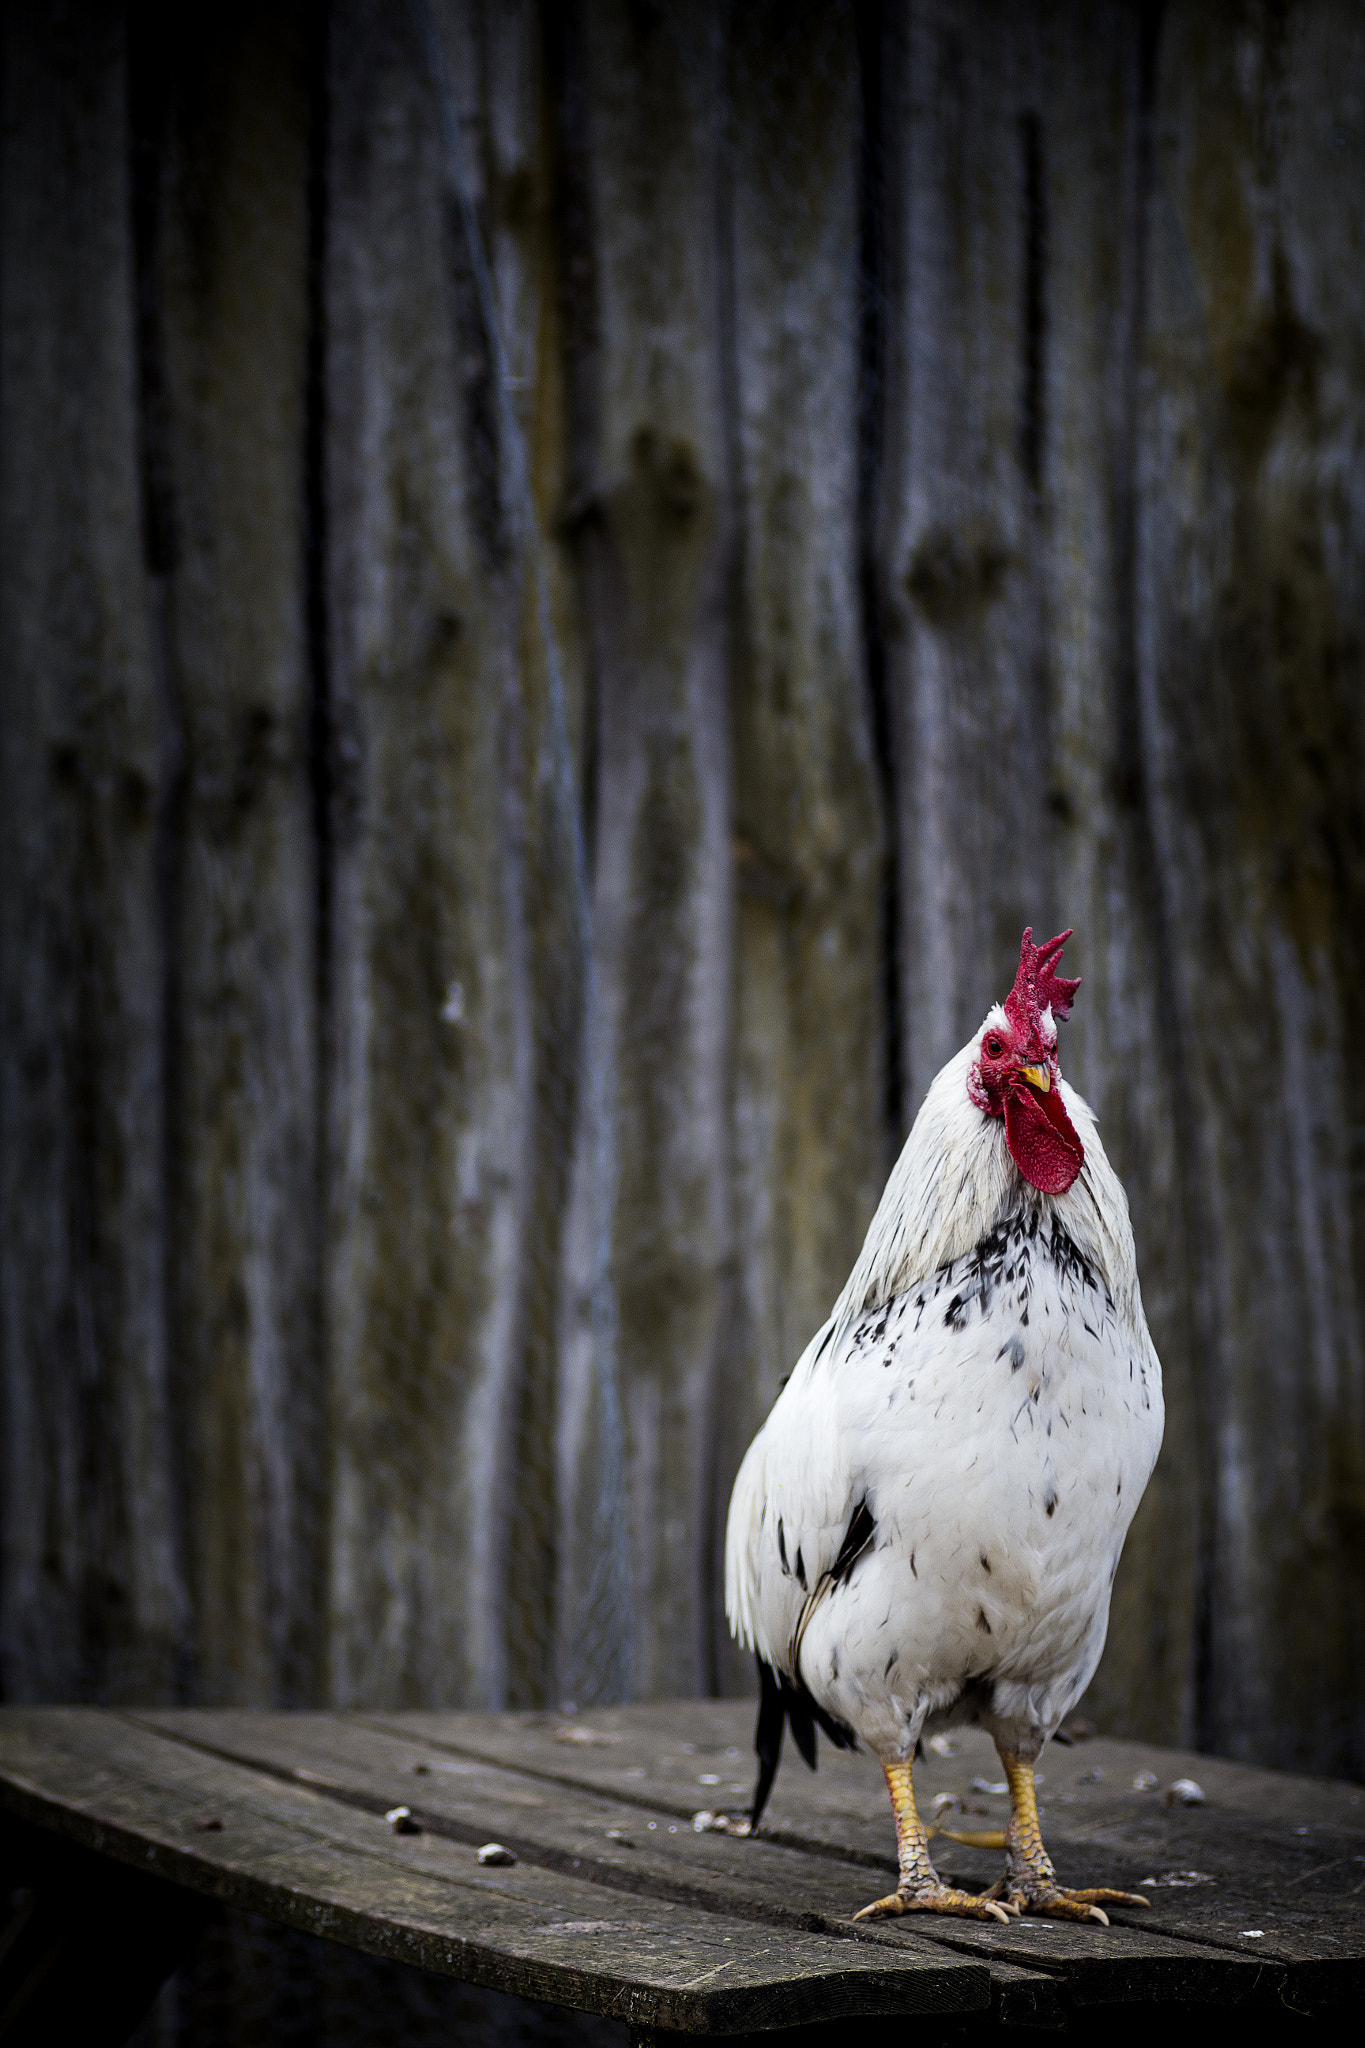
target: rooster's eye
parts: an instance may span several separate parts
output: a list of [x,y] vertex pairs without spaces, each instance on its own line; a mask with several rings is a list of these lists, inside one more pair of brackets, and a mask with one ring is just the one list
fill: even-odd
[[987,1052],[993,1058],[997,1058],[1001,1055],[1003,1048],[1002,1043],[998,1037],[992,1036],[987,1041]]

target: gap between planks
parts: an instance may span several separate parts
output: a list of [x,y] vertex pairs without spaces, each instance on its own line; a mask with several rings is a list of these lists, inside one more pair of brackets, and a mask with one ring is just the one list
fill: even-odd
[[[420,1743],[430,1749],[577,1793],[691,1821],[686,1805],[628,1787],[606,1789],[588,1779],[554,1771],[533,1763],[511,1762],[491,1748],[439,1738],[424,1730],[419,1736],[380,1716],[353,1714],[346,1718],[393,1740]],[[764,1826],[758,1840],[842,1865],[896,1874],[896,1860],[852,1848],[844,1849],[788,1829]],[[1124,1933],[1145,1941],[1158,1934],[1161,1940],[1177,1940],[1196,1950],[1212,1949],[1248,1962],[1250,1952],[1236,1941],[1212,1931],[1182,1928],[1163,1922],[1158,1931],[1121,1920],[1115,1926]],[[982,1955],[984,1938],[973,1923],[936,1923],[927,1916],[913,1928],[919,1937],[964,1954]],[[887,1939],[884,1934],[837,1919],[822,1920],[820,1931],[852,1939]],[[1029,1957],[1029,1972],[1066,1976],[1066,1960]],[[769,1908],[756,1907],[755,1918],[773,1918]],[[806,1914],[793,1924],[809,1925],[820,1916]],[[601,1881],[618,1882],[610,1866],[603,1866],[609,1874]],[[1049,1922],[1044,1924],[1055,1931],[1066,1923]],[[706,1903],[700,1890],[695,1895],[697,1903]],[[709,1904],[707,1910],[731,1910]],[[1094,1939],[1087,1929],[1083,1938]]]
[[[904,1949],[906,1936],[942,1939],[917,1927],[894,1935],[870,1925],[858,1926],[806,1910],[787,1912],[754,1899],[720,1899],[711,1889],[640,1870],[625,1870],[591,1857],[577,1856],[499,1827],[497,1839],[521,1861],[631,1894],[687,1905],[725,1918],[741,1918],[798,1932],[826,1934],[842,1939]],[[340,1783],[306,1767],[274,1763],[128,1711],[113,1710],[129,1724],[219,1760],[381,1818],[395,1805],[391,1798]],[[516,1766],[423,1737],[421,1746],[515,1776],[523,1776],[604,1804],[616,1803],[691,1821],[691,1815],[662,1801],[613,1795],[554,1774]],[[405,1800],[414,1820],[424,1832],[475,1848],[489,1840],[488,1829],[456,1820]],[[843,1858],[831,1846],[765,1835],[773,1843],[861,1868],[871,1865],[895,1873],[895,1861],[852,1854]],[[392,1740],[407,1739],[365,1716],[355,1715],[346,1718]]]
[[[1343,1813],[1340,1802],[1362,1797],[1354,1786],[1330,1780],[1292,1778],[1218,1758],[1102,1738],[1085,1755],[1106,1758],[1106,1776],[1113,1774],[1104,1809],[1094,1813],[1050,1816],[1049,1833],[1067,1848],[1102,1849],[1140,1862],[1181,1860],[1174,1848],[1136,1847],[1124,1832],[1132,1823],[1151,1823],[1152,1809],[1118,1812],[1110,1803],[1136,1768],[1157,1765],[1170,1774],[1198,1769],[1216,1803],[1208,1809],[1210,1823],[1217,1815],[1222,1852],[1274,1854],[1271,1833],[1314,1815],[1318,1826],[1329,1825],[1355,1840],[1361,1816]],[[691,1807],[614,1782],[606,1786],[592,1767],[581,1760],[576,1776],[506,1752],[507,1745],[487,1736],[460,1741],[432,1729],[431,1721],[452,1719],[476,1726],[490,1717],[470,1715],[444,1717],[422,1714],[411,1716],[374,1715],[350,1717],[396,1740],[411,1742],[576,1791],[676,1815],[690,1815]],[[1360,1930],[1352,1926],[1335,1933],[1286,1928],[1259,1954],[1291,1968],[1318,1963],[1338,1965]],[[1116,1923],[1134,1937],[1168,1940],[1247,1961],[1251,1954],[1243,1937],[1207,1924],[1206,1918],[1191,1926],[1154,1913],[1152,1921]],[[841,1863],[894,1871],[891,1861],[849,1847],[813,1840],[794,1831],[765,1825],[759,1840]],[[1219,1901],[1234,1919],[1255,1921],[1272,1908],[1272,1901],[1254,1884],[1236,1881],[1246,1874],[1239,1861],[1237,1873],[1221,1883]],[[966,1923],[939,1924],[916,1923],[930,1940],[980,1954],[980,1935]],[[683,1730],[655,1728],[650,1708],[628,1710],[623,1718],[634,1723],[624,1734],[653,1743],[673,1739]],[[710,1746],[743,1734],[738,1724],[706,1727]],[[1243,1831],[1249,1823],[1267,1838],[1251,1843]],[[642,1750],[629,1745],[621,1756],[640,1756]],[[1289,1883],[1303,1883],[1313,1872],[1300,1872]],[[609,1710],[604,1718],[615,1724],[620,1710]],[[1281,1896],[1273,1902],[1282,1912],[1289,1903]],[[1060,1923],[1031,1921],[1056,1930]],[[848,1760],[835,1757],[835,1770]]]
[[[1106,1975],[1115,1968],[1172,1962],[1169,1931],[1122,1925],[1110,1930],[1076,1930],[1063,1923],[1030,1919],[1011,1931],[1015,1940],[1046,1935],[1057,1949],[1041,1954],[1031,1948],[1025,1958],[1001,1952],[1001,1938],[977,1923],[916,1921],[913,1927],[853,1925],[851,1919],[826,1915],[810,1907],[787,1910],[771,1901],[709,1889],[688,1879],[638,1867],[630,1870],[506,1831],[502,1823],[467,1823],[413,1804],[405,1799],[419,1825],[434,1835],[472,1846],[490,1838],[490,1829],[524,1861],[638,1897],[650,1897],[725,1917],[900,1950],[924,1944],[987,1963],[1003,1983],[1005,1973],[1019,1973],[1016,1980],[1048,1978],[1075,1986],[1076,1975]],[[393,1726],[374,1716],[339,1716],[338,1731],[359,1726],[389,1744],[455,1756],[503,1776],[549,1784],[589,1804],[608,1809],[614,1805],[690,1818],[680,1808],[649,1797],[618,1797],[615,1791],[582,1781]],[[129,1716],[137,1725],[235,1765],[306,1789],[377,1816],[395,1804],[392,1792],[368,1792],[306,1767],[274,1760],[151,1717]],[[1174,1937],[1185,1956],[1223,1964],[1236,1957],[1238,1977],[1250,1962],[1246,1950],[1191,1934]],[[839,1858],[823,1843],[818,1848],[824,1859],[862,1868],[863,1859]],[[404,1775],[395,1761],[395,1778]]]
[[[775,1945],[763,1930],[675,1908],[634,1897],[629,1923],[561,1922],[565,1913],[592,1916],[591,1885],[537,1868],[488,1874],[427,1867],[397,1840],[360,1838],[344,1819],[319,1827],[332,1803],[302,1782],[273,1786],[269,1775],[168,1738],[163,1731],[116,1712],[16,1709],[0,1763],[6,1806],[18,1817],[154,1874],[354,1947],[506,1990],[666,2028],[722,2033],[805,2018],[989,2009],[992,1991],[984,1957],[974,1970],[928,1951],[852,1949],[814,1937],[794,1948]],[[171,1811],[178,1798],[221,1800],[228,1827],[193,1846],[180,1839],[188,1815]],[[579,1933],[638,1937],[625,1953],[581,1958],[571,1937]],[[728,1986],[711,1986],[720,1968],[697,1975],[697,1962],[714,1957],[728,1974]],[[150,1824],[129,1811],[151,1797]],[[460,1921],[450,1925],[451,1897],[465,1901]],[[123,1736],[122,1746],[101,1737],[100,1725]],[[216,1786],[199,1774],[222,1773]]]

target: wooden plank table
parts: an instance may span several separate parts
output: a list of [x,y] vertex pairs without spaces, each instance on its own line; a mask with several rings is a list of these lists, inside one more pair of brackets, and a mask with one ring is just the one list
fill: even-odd
[[[1108,1739],[1049,1749],[1039,1771],[1044,1831],[1064,1883],[1114,1883],[1148,1893],[1151,1909],[1115,1912],[1109,1929],[1028,1918],[1006,1925],[931,1918],[854,1925],[856,1909],[888,1887],[895,1868],[890,1813],[875,1762],[824,1751],[816,1777],[789,1753],[758,1838],[694,1829],[699,1809],[738,1809],[749,1795],[752,1708],[744,1702],[685,1701],[580,1715],[352,1714],[11,1708],[0,1711],[0,1808],[12,1920],[0,1943],[0,2042],[56,2038],[74,2014],[85,2040],[122,2038],[194,1932],[205,1902],[221,1901],[344,1944],[497,1989],[625,2020],[635,2033],[755,2034],[863,2016],[922,2015],[919,2031],[982,2039],[1003,2027],[1061,2028],[1184,2008],[1235,2005],[1293,2027],[1353,2006],[1365,1991],[1365,1790]],[[923,1805],[955,1793],[968,1831],[1003,1826],[1006,1807],[990,1742],[964,1731],[951,1755],[928,1754],[915,1774]],[[997,1873],[1000,1853],[938,1841],[940,1872],[976,1889]],[[1199,1782],[1203,1804],[1170,1803],[1165,1789],[1186,1776]],[[503,1867],[479,1864],[477,1848],[496,1840],[517,1858]],[[385,1816],[408,1807],[407,1832]]]

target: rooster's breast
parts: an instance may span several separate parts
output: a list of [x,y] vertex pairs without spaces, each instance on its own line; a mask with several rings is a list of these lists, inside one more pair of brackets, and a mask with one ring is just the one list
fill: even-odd
[[822,1704],[883,1754],[913,1742],[926,1722],[976,1715],[1051,1728],[1087,1683],[1103,1646],[1111,1583],[1127,1529],[1157,1456],[1162,1425],[1159,1371],[1144,1332],[1122,1323],[1104,1286],[1066,1237],[1034,1214],[1002,1224],[970,1255],[861,1321],[815,1371],[829,1374],[852,1496],[863,1500],[876,1531],[851,1572],[812,1603],[800,1638],[800,1676]]

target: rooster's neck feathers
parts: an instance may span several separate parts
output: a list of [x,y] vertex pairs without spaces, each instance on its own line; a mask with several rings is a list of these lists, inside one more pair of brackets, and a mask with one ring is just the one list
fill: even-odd
[[[1122,1186],[1107,1160],[1090,1107],[1063,1081],[1063,1101],[1084,1147],[1084,1165],[1065,1195],[1041,1195],[1022,1178],[1008,1151],[1003,1121],[985,1116],[969,1097],[968,1082],[980,1032],[937,1074],[883,1193],[861,1251],[825,1331],[837,1341],[859,1316],[909,1290],[947,1263],[968,1255],[1003,1218],[1031,1207],[1058,1223],[1107,1287],[1117,1313],[1134,1335],[1146,1340],[1128,1207]],[[982,1028],[987,1028],[999,1014],[993,1009]]]

